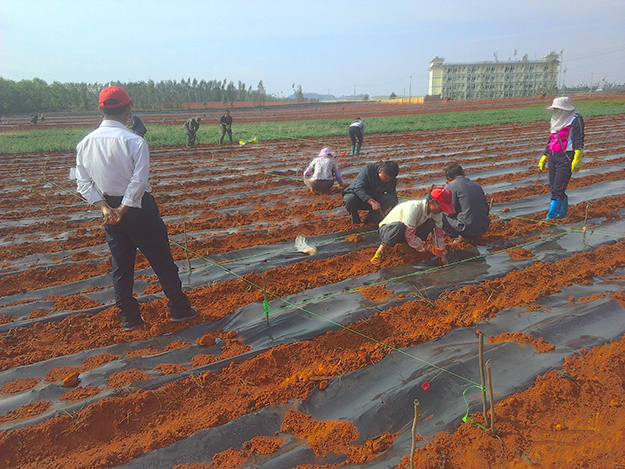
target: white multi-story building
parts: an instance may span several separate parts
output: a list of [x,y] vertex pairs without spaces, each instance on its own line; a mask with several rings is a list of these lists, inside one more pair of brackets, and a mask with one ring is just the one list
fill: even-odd
[[557,83],[559,60],[559,55],[554,51],[539,60],[529,61],[526,54],[521,61],[462,63],[445,63],[443,58],[435,57],[430,63],[428,97],[450,98],[456,100],[463,100],[497,98],[544,95],[552,95],[557,93]]

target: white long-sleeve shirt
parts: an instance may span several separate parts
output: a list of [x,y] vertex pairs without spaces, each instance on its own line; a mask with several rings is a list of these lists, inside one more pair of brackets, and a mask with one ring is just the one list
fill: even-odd
[[132,132],[120,121],[109,119],[104,119],[98,128],[86,136],[77,146],[76,166],[77,182],[77,191],[90,203],[95,203],[104,199],[103,195],[114,196],[123,196],[121,204],[130,207],[140,208],[143,194],[150,191],[148,179],[149,175],[149,149],[145,139]]

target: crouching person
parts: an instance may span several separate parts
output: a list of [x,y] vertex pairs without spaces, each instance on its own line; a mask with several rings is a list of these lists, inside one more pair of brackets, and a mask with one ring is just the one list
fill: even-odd
[[405,244],[419,252],[425,252],[428,248],[425,243],[431,233],[430,249],[433,254],[441,259],[441,264],[447,264],[446,252],[442,224],[442,212],[450,214],[455,213],[452,203],[452,195],[450,189],[445,188],[435,188],[431,193],[424,197],[416,200],[410,200],[399,204],[393,208],[380,224],[378,231],[381,243],[371,260],[372,264],[379,264],[384,258],[385,250],[390,246],[394,246],[399,243]]

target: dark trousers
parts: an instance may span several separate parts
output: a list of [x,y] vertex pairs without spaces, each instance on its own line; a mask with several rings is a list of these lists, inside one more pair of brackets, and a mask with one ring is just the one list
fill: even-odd
[[552,199],[564,199],[565,195],[565,191],[571,178],[571,166],[574,152],[557,152],[555,153],[550,153],[548,165],[549,169],[549,181]]
[[[142,208],[131,208],[117,225],[105,225],[106,238],[111,252],[113,281],[116,304],[121,311],[122,322],[137,323],[141,320],[138,302],[133,296],[134,272],[137,247],[147,259],[158,277],[162,288],[169,300],[168,305],[172,318],[187,316],[191,307],[190,302],[183,290],[178,274],[178,268],[173,259],[170,248],[166,226],[160,217],[155,200],[150,193],[145,193],[142,199]],[[105,196],[107,203],[114,208],[120,205],[122,197]]]
[[189,147],[194,148],[196,143],[196,132],[194,132],[186,131],[187,145]]
[[219,142],[220,146],[223,142],[226,133],[228,134],[231,145],[233,142],[232,137],[232,133],[231,128],[229,128],[225,126],[222,125],[221,128],[221,133]]
[[[378,230],[378,234],[382,243],[390,246],[394,246],[399,243],[406,243],[405,232],[406,225],[400,221],[380,226]],[[423,224],[416,228],[416,234],[422,241],[426,241],[429,235],[435,227],[434,219],[428,218]]]
[[[343,198],[343,202],[345,207],[352,219],[352,224],[357,224],[361,223],[360,217],[358,212],[359,210],[368,211],[368,212],[363,223],[379,223],[383,218],[382,214],[373,210],[371,206],[367,203],[362,201],[358,196],[352,193],[346,193]],[[392,194],[381,194],[374,199],[381,205],[382,212],[386,214],[388,209],[393,207],[397,204],[398,200],[397,196]]]
[[362,145],[364,137],[362,129],[358,126],[350,126],[348,129],[348,133],[350,137],[352,145],[355,145],[357,140],[358,144]]

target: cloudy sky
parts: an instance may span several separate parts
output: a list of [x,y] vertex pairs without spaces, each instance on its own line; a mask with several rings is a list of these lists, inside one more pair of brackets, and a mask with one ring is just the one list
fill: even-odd
[[552,51],[563,52],[563,79],[567,85],[605,81],[625,84],[625,0],[481,0],[359,0],[224,0],[1,0],[0,5],[0,77],[12,80],[40,78],[48,82],[97,82],[184,79],[241,81],[255,89],[261,79],[268,93],[287,96],[293,93],[293,85],[301,85],[304,92],[339,95],[366,94],[377,96],[410,94],[414,96],[427,94],[429,61],[437,55],[452,63],[494,61],[521,60],[526,53],[529,59],[539,59]]

